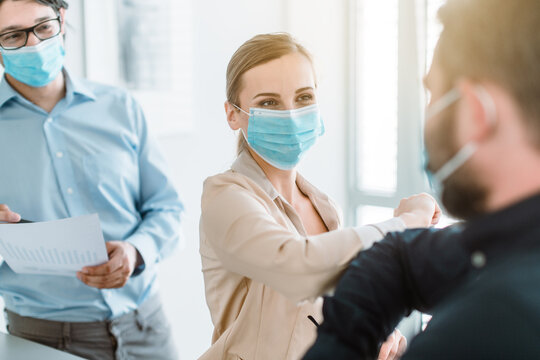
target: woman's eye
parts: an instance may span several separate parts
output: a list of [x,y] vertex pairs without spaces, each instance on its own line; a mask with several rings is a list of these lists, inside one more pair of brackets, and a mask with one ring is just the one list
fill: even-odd
[[277,103],[275,100],[269,99],[270,100],[265,100],[259,103],[260,105],[261,106],[266,107],[270,106],[274,106],[278,104]]
[[313,100],[313,96],[310,94],[304,94],[300,96],[297,99],[297,101],[304,102]]

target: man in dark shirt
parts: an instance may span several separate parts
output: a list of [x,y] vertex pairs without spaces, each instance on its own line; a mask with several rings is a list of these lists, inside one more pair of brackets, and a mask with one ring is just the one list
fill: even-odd
[[438,13],[443,27],[431,69],[424,82],[432,97],[426,116],[425,142],[429,157],[428,170],[434,172],[434,180],[440,182],[442,203],[450,214],[466,221],[443,230],[422,229],[390,234],[371,249],[358,254],[340,281],[333,297],[326,298],[323,309],[324,320],[317,340],[304,359],[363,359],[376,357],[378,346],[391,332],[400,319],[414,309],[431,312],[434,316],[427,329],[413,340],[403,359],[540,359],[540,202],[540,0],[448,0]]

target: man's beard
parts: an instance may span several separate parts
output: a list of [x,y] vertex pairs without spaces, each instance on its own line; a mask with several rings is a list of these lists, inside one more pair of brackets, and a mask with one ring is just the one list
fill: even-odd
[[[479,181],[466,162],[466,163],[442,183],[442,193],[440,194],[443,207],[449,215],[458,219],[469,220],[485,213],[488,194],[487,188]],[[455,137],[456,131],[454,118],[455,114],[454,107],[450,107],[442,116],[439,127],[435,129],[435,133],[430,135],[433,139],[430,143],[438,147],[445,155],[438,166],[429,165],[430,171],[435,172],[441,168],[445,162],[452,158],[459,150]]]
[[469,220],[485,213],[488,193],[486,187],[479,183],[477,179],[471,173],[465,164],[464,167],[459,169],[443,183],[443,190],[441,196],[441,200],[444,207],[449,215],[458,219]]

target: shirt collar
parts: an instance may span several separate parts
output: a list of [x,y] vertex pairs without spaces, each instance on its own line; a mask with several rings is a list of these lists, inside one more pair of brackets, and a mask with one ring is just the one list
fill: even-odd
[[[70,103],[73,98],[74,94],[78,94],[91,100],[96,100],[96,96],[93,91],[80,80],[72,78],[69,74],[65,67],[63,71],[65,76],[66,86],[66,98]],[[0,82],[0,108],[2,108],[8,101],[21,95],[14,89],[11,86],[7,81],[4,74]]]
[[301,174],[297,173],[296,183],[300,190],[308,197],[328,228],[328,230],[335,230],[341,226],[341,215],[338,214],[337,206],[328,196],[328,195],[321,191],[305,179]]
[[71,77],[68,71],[64,69],[64,73],[66,84],[66,98],[70,101],[74,94],[78,94],[91,100],[96,100],[97,98],[95,94],[82,80]]
[[[305,179],[302,175],[296,172],[296,182],[300,190],[308,197],[319,213],[325,224],[329,230],[335,230],[342,224],[339,216],[336,211],[336,208],[328,196],[319,190]],[[274,202],[279,197],[281,201],[286,202],[280,195],[270,182],[261,168],[253,158],[248,150],[244,149],[239,155],[231,167],[232,170],[248,177],[264,190]]]
[[275,200],[279,195],[279,194],[270,181],[269,181],[264,172],[256,162],[251,155],[248,150],[243,150],[239,155],[231,167],[232,170],[248,177],[252,180],[259,186],[269,195],[272,200]]
[[17,92],[10,86],[5,77],[5,72],[0,81],[0,108],[2,108],[6,102],[20,95]]

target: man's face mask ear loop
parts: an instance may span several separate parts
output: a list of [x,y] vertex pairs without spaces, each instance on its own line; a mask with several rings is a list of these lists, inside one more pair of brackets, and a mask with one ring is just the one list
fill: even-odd
[[[447,179],[468,160],[476,152],[478,145],[476,142],[472,141],[463,146],[463,147],[432,176],[441,184]],[[481,104],[484,109],[486,117],[491,126],[494,127],[496,122],[497,114],[496,107],[492,97],[485,89],[482,85],[475,85],[475,91]],[[447,107],[452,103],[458,99],[456,98],[455,100],[441,105],[445,105],[428,112],[428,116],[433,116]]]

